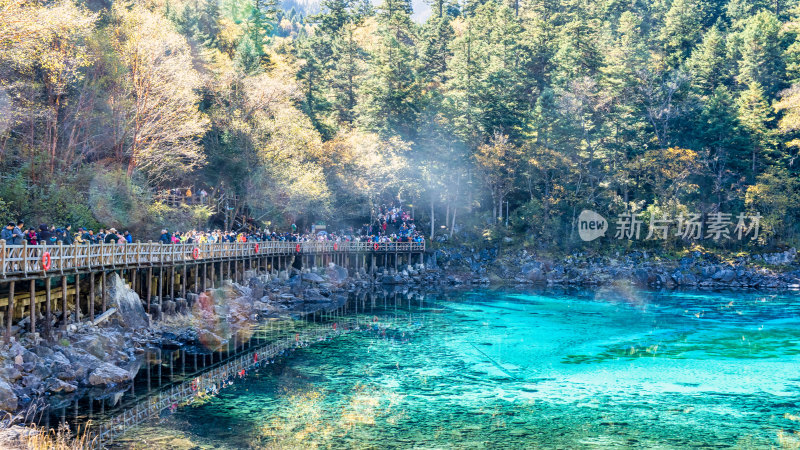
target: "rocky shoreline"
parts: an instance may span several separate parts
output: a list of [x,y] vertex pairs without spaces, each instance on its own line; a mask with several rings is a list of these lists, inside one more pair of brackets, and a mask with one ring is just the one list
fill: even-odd
[[665,288],[692,288],[709,289],[722,288],[745,289],[800,289],[800,262],[797,257],[797,250],[793,248],[783,252],[749,256],[740,256],[726,261],[711,253],[695,251],[677,260],[646,252],[638,251],[612,257],[575,254],[557,260],[541,257],[523,250],[501,254],[496,248],[479,250],[464,246],[436,250],[428,259],[427,266],[444,271],[447,275],[438,282],[451,285],[508,283],[563,286],[601,286],[617,284],[630,284],[642,287]]

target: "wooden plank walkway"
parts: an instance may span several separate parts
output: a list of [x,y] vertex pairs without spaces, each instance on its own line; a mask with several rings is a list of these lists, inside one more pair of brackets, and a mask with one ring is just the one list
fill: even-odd
[[183,244],[139,243],[121,244],[73,245],[8,245],[0,239],[0,281],[25,280],[75,273],[87,273],[96,271],[169,266],[209,262],[240,260],[271,256],[294,255],[356,253],[420,253],[425,251],[425,243],[412,243],[406,242],[388,243],[311,241],[307,242],[287,242],[283,241]]
[[380,263],[387,271],[392,264],[396,272],[402,262],[411,266],[415,260],[422,264],[426,243],[398,242],[379,243],[318,241],[298,242],[274,241],[254,242],[179,244],[145,243],[81,245],[9,245],[0,239],[0,322],[0,329],[5,328],[5,338],[9,339],[20,329],[14,324],[27,318],[27,332],[37,333],[37,321],[44,319],[43,337],[51,339],[53,328],[51,322],[55,319],[60,328],[87,318],[93,321],[96,313],[103,313],[107,310],[108,276],[118,273],[140,297],[147,311],[155,319],[160,318],[166,300],[171,310],[178,299],[186,300],[189,292],[196,294],[222,284],[222,280],[244,281],[246,272],[277,274],[290,268],[324,267],[331,263],[357,271],[366,270],[373,283],[376,279],[376,268]]

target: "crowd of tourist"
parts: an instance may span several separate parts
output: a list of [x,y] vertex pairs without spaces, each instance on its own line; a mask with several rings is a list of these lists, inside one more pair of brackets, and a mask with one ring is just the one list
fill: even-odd
[[364,224],[362,231],[362,236],[370,236],[374,238],[376,242],[412,241],[416,242],[423,237],[416,231],[416,225],[412,216],[408,211],[403,210],[401,206],[387,205],[384,204],[377,207],[374,221],[370,224]]
[[21,245],[25,242],[29,245],[57,245],[61,243],[65,245],[112,243],[118,244],[133,243],[133,237],[128,231],[120,232],[114,228],[100,229],[98,233],[81,227],[74,232],[71,225],[59,228],[42,224],[37,228],[27,228],[22,220],[16,223],[10,222],[0,231],[0,239],[5,240],[8,245]]
[[[289,230],[282,232],[266,229],[252,229],[248,231],[196,230],[171,232],[164,228],[157,241],[164,244],[235,242],[261,242],[274,241],[297,242],[325,241],[340,242],[424,242],[424,238],[417,230],[412,216],[400,207],[381,205],[376,211],[374,223],[364,225],[357,231],[351,228],[335,232],[328,232],[325,227],[312,225],[310,229],[300,233],[296,225],[292,224]],[[114,228],[101,229],[96,234],[92,229],[79,228],[74,232],[71,225],[59,228],[42,224],[38,228],[26,227],[22,220],[17,223],[10,222],[1,230],[0,239],[11,245],[56,245],[60,242],[66,245],[117,244],[122,245],[133,242],[133,236],[127,231],[119,231]]]

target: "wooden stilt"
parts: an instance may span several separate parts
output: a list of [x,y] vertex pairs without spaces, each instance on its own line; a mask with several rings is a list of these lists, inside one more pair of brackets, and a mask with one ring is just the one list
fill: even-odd
[[46,295],[45,316],[45,335],[48,340],[51,336],[51,278],[47,277],[45,280]]
[[151,311],[151,306],[152,284],[152,267],[149,267],[147,274],[147,282],[146,303],[146,307],[148,315]]
[[[104,314],[107,310],[107,298],[108,294],[107,275],[105,271],[101,271],[101,283],[102,311]],[[131,275],[131,286],[133,287],[135,276],[132,272]]]
[[68,323],[68,319],[69,315],[68,316],[67,297],[67,288],[68,284],[66,275],[61,277],[62,285],[62,328],[66,329],[65,328]]
[[14,307],[15,282],[11,280],[9,287],[9,291],[8,304],[6,310],[6,341],[9,341],[12,334]]
[[158,306],[156,310],[157,316],[159,319],[163,310],[163,305],[164,301],[163,296],[164,270],[163,266],[159,268],[158,275]]
[[171,267],[170,278],[170,299],[175,302],[175,267],[173,266]]
[[76,273],[75,278],[75,306],[74,319],[74,323],[79,323],[81,314],[80,309],[80,274]]
[[29,330],[32,334],[36,332],[36,323],[37,307],[35,297],[35,280],[31,280],[30,283],[30,312]]
[[94,321],[95,299],[96,292],[95,291],[95,273],[89,273],[90,289],[89,304],[88,309],[89,307],[89,317],[91,321]]
[[181,297],[186,300],[186,290],[187,286],[186,285],[187,269],[186,265],[182,265],[181,286]]

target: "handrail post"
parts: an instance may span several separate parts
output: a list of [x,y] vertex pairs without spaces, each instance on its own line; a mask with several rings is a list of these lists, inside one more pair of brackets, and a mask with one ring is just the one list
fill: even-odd
[[58,240],[59,252],[59,273],[63,275],[64,270],[64,250],[63,241]]
[[5,278],[6,268],[6,241],[4,240],[0,240],[0,247],[2,251],[0,255],[0,275],[4,278]]
[[27,247],[28,245],[27,240],[24,240],[23,243],[22,259],[22,263],[24,272],[24,274],[27,278],[28,270],[28,254]]

